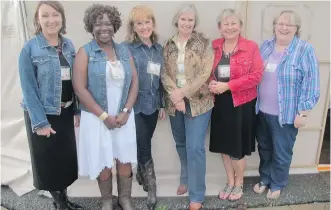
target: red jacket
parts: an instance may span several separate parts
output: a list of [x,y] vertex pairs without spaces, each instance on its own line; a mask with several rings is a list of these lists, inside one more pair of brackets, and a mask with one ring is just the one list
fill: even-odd
[[[246,39],[242,37],[239,37],[238,45],[237,49],[231,57],[230,60],[230,80],[228,84],[232,94],[234,106],[238,106],[246,103],[256,98],[257,96],[257,86],[262,79],[263,71],[263,62],[259,50],[258,45],[254,42]],[[214,61],[213,68],[210,80],[216,80],[215,71],[220,60],[222,56],[222,52],[224,40],[224,38],[220,38],[212,41],[212,46],[214,50]]]

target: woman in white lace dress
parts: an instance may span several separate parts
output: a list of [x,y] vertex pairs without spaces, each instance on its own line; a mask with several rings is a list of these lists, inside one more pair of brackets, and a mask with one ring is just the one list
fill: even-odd
[[132,59],[127,48],[124,44],[117,44],[112,39],[113,36],[121,26],[120,14],[115,7],[102,5],[98,4],[94,4],[85,11],[84,23],[86,31],[93,35],[93,40],[88,43],[78,50],[74,67],[74,88],[80,101],[81,115],[81,124],[79,138],[80,139],[78,156],[79,160],[79,174],[83,176],[87,176],[91,179],[97,178],[102,198],[102,210],[112,210],[112,172],[111,170],[114,165],[114,158],[116,161],[117,177],[119,204],[125,210],[129,210],[133,209],[131,200],[132,178],[132,168],[131,163],[137,163],[137,156],[136,137],[134,115],[132,108],[136,100],[138,89],[138,80],[136,70]]

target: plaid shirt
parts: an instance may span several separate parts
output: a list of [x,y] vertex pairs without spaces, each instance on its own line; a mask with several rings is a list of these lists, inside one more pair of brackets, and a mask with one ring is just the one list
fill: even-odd
[[[279,121],[280,125],[287,124],[293,124],[296,116],[299,111],[311,110],[318,102],[320,95],[320,91],[319,68],[317,59],[313,47],[308,43],[296,37],[294,37],[289,47],[285,49],[285,53],[277,67],[278,81]],[[265,63],[274,50],[275,42],[275,36],[272,40],[268,40],[263,42],[260,48],[261,55]],[[258,114],[259,108],[259,98],[257,101],[256,111]]]

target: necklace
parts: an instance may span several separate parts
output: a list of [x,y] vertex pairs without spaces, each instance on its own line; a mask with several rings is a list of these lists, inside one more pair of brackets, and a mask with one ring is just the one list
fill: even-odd
[[116,64],[117,62],[117,58],[115,50],[113,46],[112,45],[112,49],[114,56],[114,61],[113,61],[109,59],[110,63],[112,64]]
[[237,43],[233,50],[230,52],[225,52],[225,44],[223,44],[223,51],[225,58],[230,58],[234,53],[237,48],[238,44],[239,43]]
[[56,50],[57,54],[58,53],[62,52],[62,45],[60,37],[58,40],[58,45],[54,46]]

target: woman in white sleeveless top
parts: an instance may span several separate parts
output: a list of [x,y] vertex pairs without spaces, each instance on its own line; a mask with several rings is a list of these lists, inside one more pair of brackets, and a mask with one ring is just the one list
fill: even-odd
[[136,137],[133,107],[138,93],[138,82],[137,73],[132,59],[127,48],[124,44],[117,44],[111,39],[121,26],[120,14],[115,7],[107,5],[94,4],[85,11],[84,21],[86,31],[93,35],[93,40],[88,43],[78,51],[74,68],[74,87],[80,102],[80,107],[82,111],[81,116],[80,138],[78,155],[79,161],[79,174],[83,176],[87,176],[91,179],[97,178],[102,198],[102,210],[112,210],[112,168],[116,158],[116,164],[119,205],[125,210],[133,210],[131,199],[132,181],[132,163],[137,164],[137,156]]

